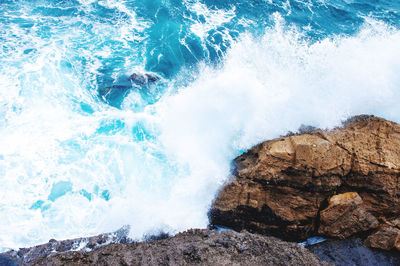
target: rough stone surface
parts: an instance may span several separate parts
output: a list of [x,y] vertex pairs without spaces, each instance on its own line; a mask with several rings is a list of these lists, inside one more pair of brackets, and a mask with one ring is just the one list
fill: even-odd
[[336,195],[329,199],[329,206],[320,213],[320,224],[318,232],[320,234],[329,237],[336,237],[341,239],[345,239],[357,233],[364,232],[374,228],[378,227],[379,223],[376,218],[364,209],[363,205],[363,201],[357,192],[347,192],[347,193]]
[[[171,238],[160,240],[139,243],[119,244],[113,243],[99,247],[91,251],[81,251],[46,254],[42,257],[36,256],[34,260],[30,260],[29,265],[330,265],[325,262],[321,262],[316,256],[303,247],[294,243],[284,242],[273,237],[268,237],[245,232],[239,233],[232,231],[226,231],[219,233],[205,229],[196,229],[181,233]],[[20,258],[13,257],[8,254],[8,259],[19,260],[20,265],[25,263]]]
[[368,237],[365,242],[366,245],[372,248],[376,248],[390,251],[388,250],[396,249],[400,251],[400,230],[396,228],[387,226],[385,226],[381,228],[376,232]]
[[328,262],[338,266],[341,265],[345,266],[352,265],[376,265],[383,266],[400,265],[400,254],[381,250],[370,249],[363,245],[362,241],[359,239],[348,239],[344,240],[329,240],[306,248],[316,255],[320,260]]
[[400,188],[399,184],[400,168],[400,125],[372,116],[357,116],[344,123],[343,127],[334,129],[330,131],[310,130],[303,134],[288,136],[261,143],[234,160],[235,167],[230,183],[225,186],[219,194],[210,212],[210,224],[226,226],[239,230],[244,229],[254,232],[275,235],[287,240],[298,241],[317,234],[320,223],[320,213],[327,207],[329,198],[334,195],[349,192],[357,192],[364,203],[356,217],[363,216],[367,212],[379,219],[384,218],[388,220],[400,217]]
[[[0,266],[7,265],[30,265],[38,259],[47,257],[53,254],[69,252],[75,250],[91,250],[100,247],[109,243],[118,243],[125,244],[130,243],[133,241],[127,237],[130,227],[126,226],[112,233],[106,233],[95,236],[58,241],[54,239],[50,239],[48,243],[29,248],[21,248],[17,251],[13,250],[0,254]],[[4,263],[7,260],[9,264]]]

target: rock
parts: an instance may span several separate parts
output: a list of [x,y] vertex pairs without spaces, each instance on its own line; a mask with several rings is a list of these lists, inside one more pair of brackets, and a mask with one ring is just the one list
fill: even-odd
[[379,265],[381,266],[400,265],[400,254],[381,250],[370,249],[363,245],[362,241],[359,239],[348,239],[344,240],[330,240],[314,245],[306,247],[321,260],[337,265]]
[[114,107],[119,108],[125,98],[129,93],[131,89],[132,88],[130,84],[128,85],[114,85],[107,87],[102,88],[98,90],[99,96],[103,101]]
[[80,250],[71,252],[46,254],[40,258],[36,257],[35,260],[30,260],[29,265],[195,265],[316,265],[329,265],[328,263],[322,262],[313,254],[303,247],[294,243],[287,243],[273,237],[269,237],[243,232],[239,233],[232,231],[224,231],[220,233],[204,229],[194,229],[178,234],[171,238],[147,242],[124,244],[113,243],[99,247],[91,251]]
[[29,265],[34,264],[33,262],[38,260],[49,256],[56,253],[65,253],[70,252],[77,249],[86,250],[91,250],[100,247],[105,244],[110,242],[117,243],[122,243],[124,244],[132,242],[127,236],[129,231],[129,226],[125,226],[120,229],[112,233],[108,233],[102,234],[96,236],[79,238],[67,240],[58,241],[54,239],[50,239],[48,243],[29,248],[22,248],[17,251],[12,250],[4,253],[0,255],[4,256],[12,260],[15,264]]
[[378,227],[379,223],[377,219],[373,215],[366,211],[363,205],[363,201],[356,191],[342,194],[336,195],[329,199],[329,206],[320,212],[320,224],[318,232],[320,234],[329,237],[334,237],[342,239],[345,239],[357,233],[364,232],[374,228]]
[[394,249],[394,248],[400,251],[400,230],[396,228],[387,226],[385,226],[373,234],[368,237],[365,242],[365,243],[368,247],[381,249],[389,251],[390,250]]
[[3,266],[18,266],[18,265],[17,261],[13,260],[13,258],[6,255],[4,255],[0,254],[0,265]]
[[318,234],[321,211],[327,207],[329,198],[338,194],[356,191],[363,202],[362,206],[348,213],[350,219],[360,219],[368,224],[345,233],[339,230],[337,234],[330,234],[330,236],[343,237],[357,232],[369,226],[374,227],[374,220],[371,215],[389,220],[400,215],[400,185],[398,181],[400,176],[400,125],[383,119],[371,116],[357,116],[345,122],[343,127],[327,131],[307,129],[305,134],[288,136],[261,143],[234,160],[234,171],[230,182],[221,190],[210,211],[210,223],[214,225],[227,226],[239,231],[243,229],[264,234],[270,234],[292,241],[301,241]]
[[115,107],[120,108],[123,101],[131,91],[133,89],[137,89],[142,91],[142,93],[148,93],[149,86],[154,83],[160,80],[160,77],[154,74],[149,73],[141,74],[135,73],[128,77],[123,76],[114,81],[111,86],[103,87],[98,90],[99,97],[105,102]]
[[149,83],[153,83],[159,80],[160,80],[160,78],[154,74],[147,73],[143,74],[133,73],[129,78],[131,81],[133,83],[141,86]]
[[400,217],[398,218],[396,218],[389,221],[386,221],[386,223],[390,225],[399,229],[400,229]]

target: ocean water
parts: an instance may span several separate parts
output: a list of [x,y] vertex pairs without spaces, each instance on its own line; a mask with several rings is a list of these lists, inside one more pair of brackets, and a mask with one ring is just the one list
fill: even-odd
[[[207,212],[217,192],[228,179],[232,159],[257,143],[298,129],[303,124],[324,128],[336,127],[343,120],[355,114],[373,114],[400,123],[400,2],[396,0],[170,0],[69,0],[57,1],[0,0],[0,250],[30,246],[46,242],[51,238],[60,239],[92,235],[116,230],[125,225],[130,225],[130,236],[136,240],[161,231],[173,234],[189,228],[206,227],[208,223]],[[138,84],[128,79],[132,73],[147,73],[159,77],[156,82]]]

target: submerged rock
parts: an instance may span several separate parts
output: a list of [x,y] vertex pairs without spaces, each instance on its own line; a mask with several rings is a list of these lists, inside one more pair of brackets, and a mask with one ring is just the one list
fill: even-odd
[[160,80],[160,77],[154,74],[148,73],[143,74],[135,73],[130,76],[121,77],[116,83],[111,86],[100,88],[98,91],[100,98],[112,106],[119,108],[125,98],[129,93],[133,89],[145,90],[147,88],[152,84]]
[[287,243],[273,237],[267,237],[246,232],[224,231],[220,233],[204,229],[194,229],[178,234],[172,238],[147,242],[122,244],[113,243],[88,251],[83,250],[70,252],[45,254],[41,257],[37,255],[34,260],[30,260],[29,265],[194,265],[311,265],[329,265],[328,263],[320,261],[316,256],[303,247],[294,243]]
[[[398,180],[400,176],[400,125],[383,119],[371,116],[360,116],[350,119],[341,127],[330,131],[312,130],[304,134],[288,136],[261,143],[234,160],[235,167],[231,181],[221,190],[210,211],[210,224],[230,227],[236,230],[245,229],[254,232],[274,235],[290,241],[301,241],[320,233],[332,237],[343,238],[377,227],[377,218],[380,223],[400,216],[400,184]],[[330,197],[347,192],[358,192],[340,196],[335,198]]]
[[382,266],[387,265],[400,265],[400,254],[396,253],[379,250],[370,249],[363,245],[362,241],[359,239],[348,239],[344,240],[330,240],[314,245],[306,247],[321,260],[338,266],[341,265],[345,266],[352,265],[378,265]]
[[129,78],[130,81],[137,85],[145,85],[149,83],[153,83],[159,80],[160,80],[160,78],[154,74],[147,73],[143,74],[133,73]]
[[98,90],[99,96],[103,101],[114,107],[115,107],[119,108],[125,98],[129,93],[131,89],[131,85],[115,85],[103,88],[102,88]]

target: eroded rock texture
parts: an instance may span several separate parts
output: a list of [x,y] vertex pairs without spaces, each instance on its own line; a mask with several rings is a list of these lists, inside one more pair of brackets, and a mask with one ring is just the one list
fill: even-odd
[[[379,223],[399,217],[400,211],[399,199],[400,195],[399,177],[400,171],[400,125],[383,119],[370,116],[358,116],[346,122],[343,127],[329,131],[315,130],[305,134],[288,136],[261,143],[234,160],[236,168],[230,183],[225,186],[217,197],[210,213],[211,224],[231,227],[237,230],[246,229],[250,231],[275,235],[287,240],[301,240],[319,233],[331,237],[345,238],[377,227]],[[347,192],[354,192],[352,200],[343,198],[341,204],[332,204],[336,200],[330,197]]]
[[381,228],[376,232],[372,234],[366,239],[365,244],[370,247],[375,248],[381,249],[389,251],[395,248],[396,249],[400,251],[400,230],[394,227],[383,226],[382,228]]
[[[81,251],[45,254],[41,256],[37,254],[27,265],[149,265],[330,265],[320,260],[305,248],[294,243],[287,243],[273,237],[268,237],[244,232],[240,233],[229,231],[218,233],[214,231],[196,229],[181,233],[171,238],[147,242],[124,244],[113,243],[97,248],[92,251]],[[16,261],[20,258],[8,254],[6,259]],[[26,263],[20,260],[21,266]]]
[[320,216],[320,224],[318,232],[319,234],[331,237],[337,237],[335,238],[345,239],[355,234],[379,227],[379,222],[371,213],[367,212],[363,206],[363,201],[357,192],[348,192],[333,196],[329,200],[329,204],[327,208],[321,211]]

